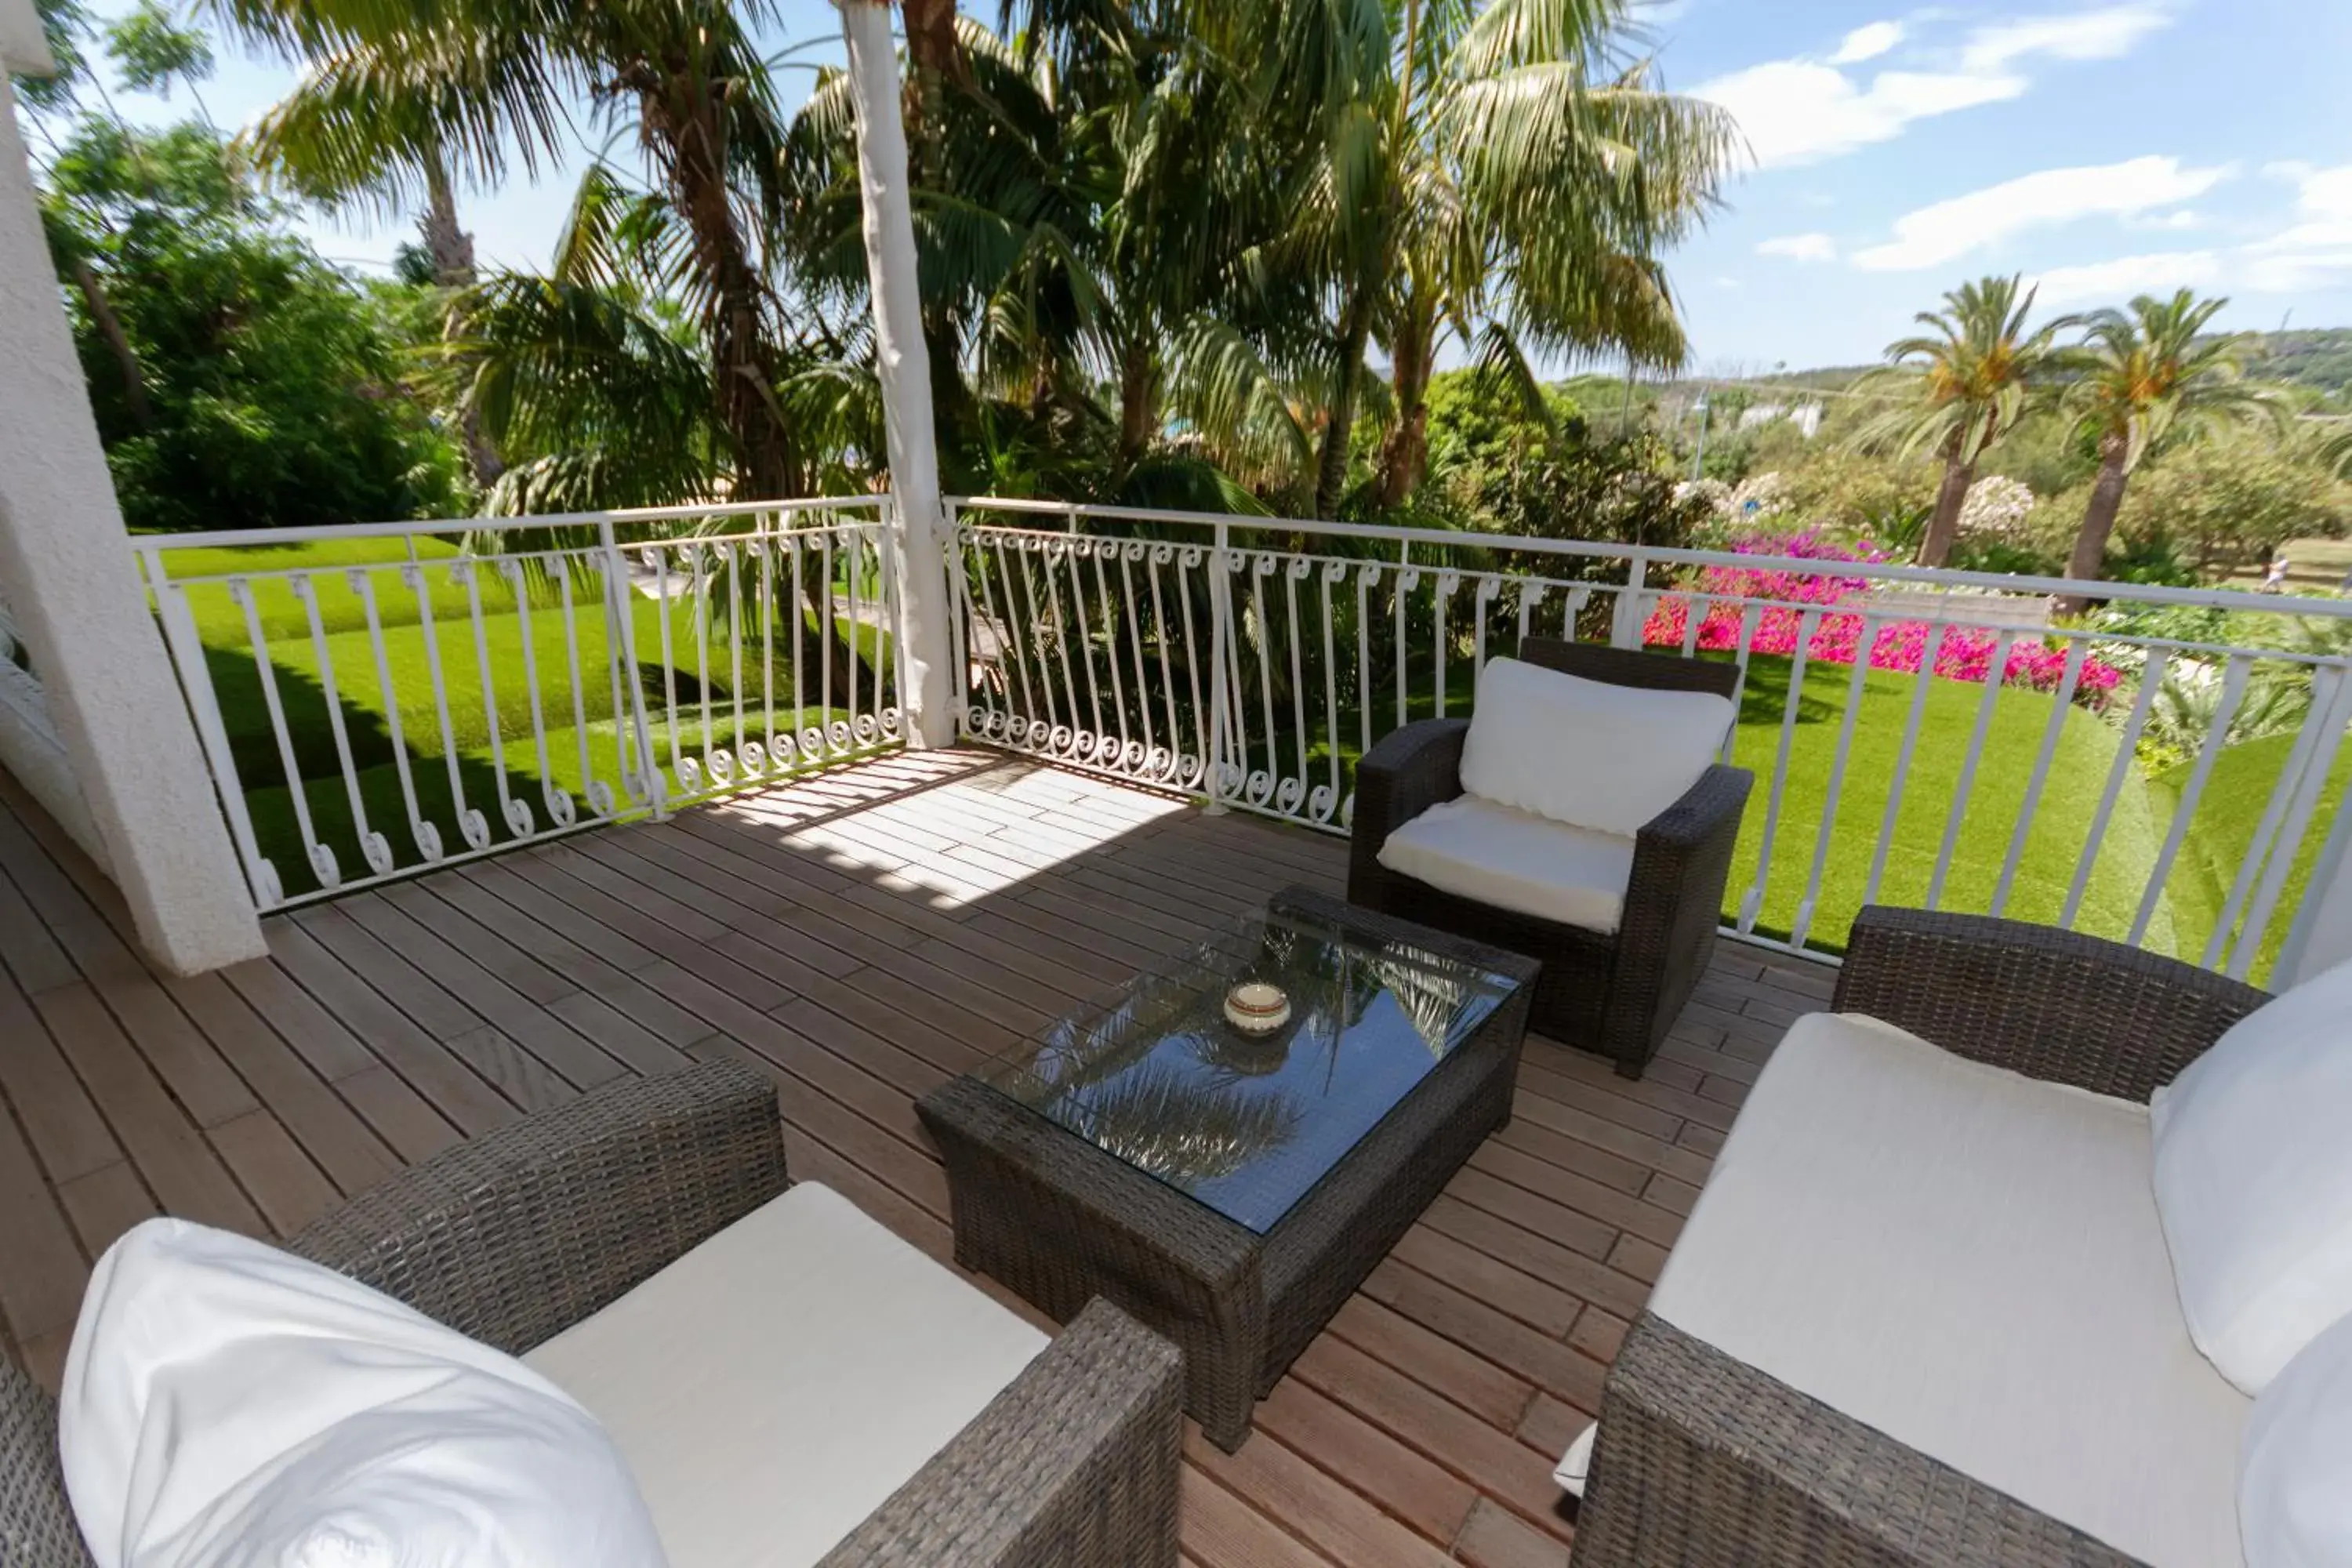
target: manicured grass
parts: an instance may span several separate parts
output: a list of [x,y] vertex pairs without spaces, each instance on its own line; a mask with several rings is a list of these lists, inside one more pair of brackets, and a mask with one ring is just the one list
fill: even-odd
[[[1918,678],[1905,673],[1866,671],[1818,894],[1806,931],[1810,944],[1836,949],[1867,894],[1884,903],[1924,905],[1940,857],[1983,698],[1981,687],[1931,678],[1906,772],[1900,753]],[[2116,732],[2095,714],[2071,705],[2062,715],[2047,694],[2009,686],[1997,695],[1939,890],[1938,908],[1964,911],[1990,910],[2040,753],[2057,719],[2055,745],[2001,913],[2053,922],[2061,915],[2118,749]],[[1853,671],[1846,666],[1811,665],[1806,671],[1756,928],[1776,935],[1790,932],[1810,877]],[[2126,759],[2125,782],[2092,863],[2075,928],[2117,937],[2128,930],[2164,827],[2136,763]],[[1790,661],[1760,656],[1751,660],[1734,759],[1758,774],[1727,895],[1727,917],[1735,917],[1755,879],[1779,758]],[[1898,772],[1903,794],[1874,893],[1869,882]],[[2168,901],[2160,900],[2147,933],[2148,946],[2169,952],[2176,941]]]
[[[2225,749],[2219,756],[2192,816],[2168,886],[2179,910],[2185,958],[2200,959],[2249,852],[2296,737],[2290,732],[2249,741]],[[2266,984],[2337,810],[2352,783],[2352,747],[2338,752],[2295,854],[2248,975],[2254,984]],[[2193,767],[2189,763],[2160,773],[2151,784],[2168,815],[2177,808]],[[2231,924],[2242,932],[2244,910]]]
[[[553,821],[548,792],[571,799],[584,820],[590,780],[601,781],[625,805],[614,742],[615,671],[600,591],[574,581],[568,616],[557,583],[516,585],[485,571],[472,594],[444,568],[422,574],[434,622],[432,635],[397,568],[410,558],[404,541],[311,542],[281,549],[190,550],[169,556],[175,579],[281,569],[370,568],[381,631],[381,664],[361,598],[337,570],[312,579],[322,627],[315,636],[306,609],[282,578],[251,578],[285,733],[283,749],[246,617],[223,582],[191,583],[187,595],[258,843],[291,894],[318,886],[297,820],[286,751],[320,841],[332,849],[343,878],[367,874],[342,766],[347,747],[370,827],[384,835],[397,865],[421,860],[394,759],[405,751],[419,816],[438,829],[447,853],[466,848],[448,775],[453,756],[467,806],[483,815],[493,841],[511,837],[496,780],[502,763],[509,799],[528,803],[540,831]],[[783,732],[827,721],[823,667],[813,628],[803,632],[800,707],[796,710],[789,606],[768,635],[776,650],[769,660],[756,621],[744,622],[740,675],[725,617],[702,626],[691,599],[670,600],[667,647],[662,603],[635,593],[629,602],[642,694],[658,757],[702,751],[704,701],[713,739],[731,745],[740,689],[745,740],[766,734],[771,712]],[[889,669],[892,651],[881,628],[838,618],[835,629],[863,655],[867,671]],[[454,550],[425,540],[418,556],[445,563]],[[871,708],[871,674],[860,674],[857,706]],[[544,765],[537,735],[546,727]]]
[[[363,602],[342,569],[367,567],[382,626],[410,626],[421,619],[416,593],[403,581],[399,568],[413,560],[429,563],[456,558],[455,545],[425,537],[411,542],[394,538],[309,542],[278,548],[190,548],[163,553],[167,572],[173,581],[306,569],[325,574],[311,579],[321,626],[329,633],[362,628],[367,624]],[[184,591],[201,637],[207,647],[250,648],[249,635],[242,608],[236,604],[225,582],[186,582]],[[309,639],[311,630],[308,613],[285,577],[261,576],[251,579],[252,597],[265,636],[273,645],[289,638]],[[468,606],[465,589],[445,569],[423,574],[425,595],[436,618],[463,617]],[[504,584],[492,574],[485,574],[485,595],[502,591]]]

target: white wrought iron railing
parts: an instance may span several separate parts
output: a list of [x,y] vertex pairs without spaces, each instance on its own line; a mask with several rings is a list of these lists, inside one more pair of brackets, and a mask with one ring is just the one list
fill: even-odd
[[664,816],[677,806],[892,747],[899,742],[898,612],[887,498],[859,497],[542,516],[141,537],[134,545],[257,904],[265,911],[606,823]]
[[2341,741],[2352,716],[2352,603],[2185,589],[2100,584],[2098,598],[2221,612],[2225,637],[2209,641],[2136,634],[2099,620],[2048,625],[2047,596],[2084,593],[2084,584],[1862,563],[987,499],[950,502],[961,729],[970,739],[1337,832],[1349,820],[1355,760],[1390,729],[1416,718],[1465,714],[1483,663],[1534,633],[1733,660],[1742,670],[1741,716],[1725,752],[1758,773],[1724,917],[1727,932],[1792,952],[1834,953],[1855,908],[1874,900],[2005,914],[2095,931],[2259,979],[2297,948],[2303,887],[2331,875],[2347,840]]

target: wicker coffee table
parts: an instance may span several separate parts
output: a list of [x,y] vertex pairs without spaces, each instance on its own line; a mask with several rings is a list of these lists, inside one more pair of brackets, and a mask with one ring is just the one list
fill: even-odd
[[[1188,1409],[1211,1439],[1230,1451],[1247,1436],[1254,1407],[1490,1131],[1507,1122],[1536,962],[1294,888],[1256,915],[923,1100],[917,1108],[946,1159],[958,1262],[993,1276],[1061,1321],[1102,1295],[1167,1335],[1185,1352]],[[1225,1019],[1226,993],[1245,979],[1275,983],[1287,996],[1289,1017],[1268,1033],[1246,1034]]]

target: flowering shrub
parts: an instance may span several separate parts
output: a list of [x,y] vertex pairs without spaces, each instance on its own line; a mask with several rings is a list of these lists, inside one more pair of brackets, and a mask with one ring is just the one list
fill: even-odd
[[1994,474],[1978,479],[1969,487],[1961,507],[1958,526],[1962,535],[2007,537],[2021,534],[2038,500],[2033,491],[2022,482]]
[[[1867,592],[1868,579],[1834,571],[1836,563],[1875,563],[1887,558],[1868,545],[1855,551],[1811,533],[1748,539],[1732,547],[1738,554],[1823,562],[1827,569],[1816,572],[1770,566],[1711,566],[1704,569],[1696,597],[1706,602],[1695,645],[1700,649],[1736,650],[1743,622],[1752,608],[1758,619],[1748,647],[1757,654],[1793,656],[1808,609],[1832,611]],[[1937,627],[1919,620],[1881,624],[1866,652],[1871,668],[1914,673],[1926,665],[1938,676],[1972,684],[1985,681],[2001,634],[1983,627]],[[2003,665],[2003,682],[2051,692],[2061,684],[2067,655],[2065,648],[2028,634],[2013,641]],[[1851,666],[1862,654],[1863,614],[1846,610],[1821,614],[1805,648],[1809,659]],[[1675,593],[1661,598],[1644,626],[1644,642],[1655,646],[1683,646],[1695,595]],[[2095,706],[2116,689],[2123,676],[2116,665],[2086,657],[2077,680],[2077,697]]]
[[1733,523],[1758,523],[1787,513],[1790,504],[1788,481],[1778,471],[1753,476],[1735,488],[1712,478],[1679,482],[1675,488],[1675,500],[1699,499],[1713,510],[1719,521]]

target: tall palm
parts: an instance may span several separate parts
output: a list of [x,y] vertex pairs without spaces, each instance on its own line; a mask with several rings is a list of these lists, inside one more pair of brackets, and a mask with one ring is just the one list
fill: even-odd
[[1452,330],[1488,364],[1530,384],[1529,357],[1617,351],[1656,369],[1679,365],[1687,347],[1656,252],[1687,236],[1711,206],[1732,156],[1736,130],[1718,109],[1660,90],[1653,61],[1624,58],[1626,11],[1616,4],[1496,3],[1481,8],[1439,0],[1422,12],[1409,0],[1400,118],[1407,193],[1400,257],[1377,317],[1376,335],[1391,359],[1394,414],[1376,463],[1375,506],[1397,505],[1419,480],[1426,459],[1424,398],[1442,333]]
[[2173,436],[2192,437],[2219,423],[2264,417],[2278,420],[2282,410],[2273,392],[2246,383],[2243,374],[2256,340],[2246,334],[2205,336],[2208,322],[2229,302],[2225,298],[2200,299],[2184,288],[2167,300],[2145,295],[2133,299],[2127,311],[2105,310],[2088,318],[2084,343],[2066,356],[2065,366],[2073,374],[2065,402],[2082,429],[2096,439],[2100,466],[2067,568],[2068,577],[2094,581],[2102,574],[2105,552],[2132,474],[2152,448]]
[[1421,405],[1440,331],[1496,319],[1513,341],[1552,351],[1627,346],[1656,363],[1678,363],[1683,344],[1652,258],[1704,217],[1731,162],[1736,129],[1717,108],[1659,91],[1648,62],[1623,58],[1629,12],[1623,0],[1406,0],[1394,11],[1365,2],[1328,5],[1276,0],[1265,8],[1281,30],[1270,57],[1284,69],[1286,94],[1317,116],[1295,227],[1279,248],[1318,279],[1326,307],[1320,360],[1323,413],[1312,500],[1317,516],[1334,516],[1342,498],[1370,343],[1381,340],[1397,370],[1393,417],[1404,434],[1386,454],[1382,491],[1402,496],[1420,468]]
[[1931,450],[1942,460],[1945,471],[1917,557],[1923,566],[1943,566],[1956,540],[1961,510],[1979,460],[2028,414],[2057,394],[2052,376],[2062,362],[2055,336],[2078,323],[2073,316],[2057,317],[2032,332],[2026,329],[2036,294],[2015,276],[1982,278],[1945,294],[1945,309],[1916,316],[1930,332],[1899,340],[1887,346],[1888,366],[1866,378],[1862,390],[1894,395],[1895,405],[1864,424],[1853,439],[1858,446],[1911,455]]

